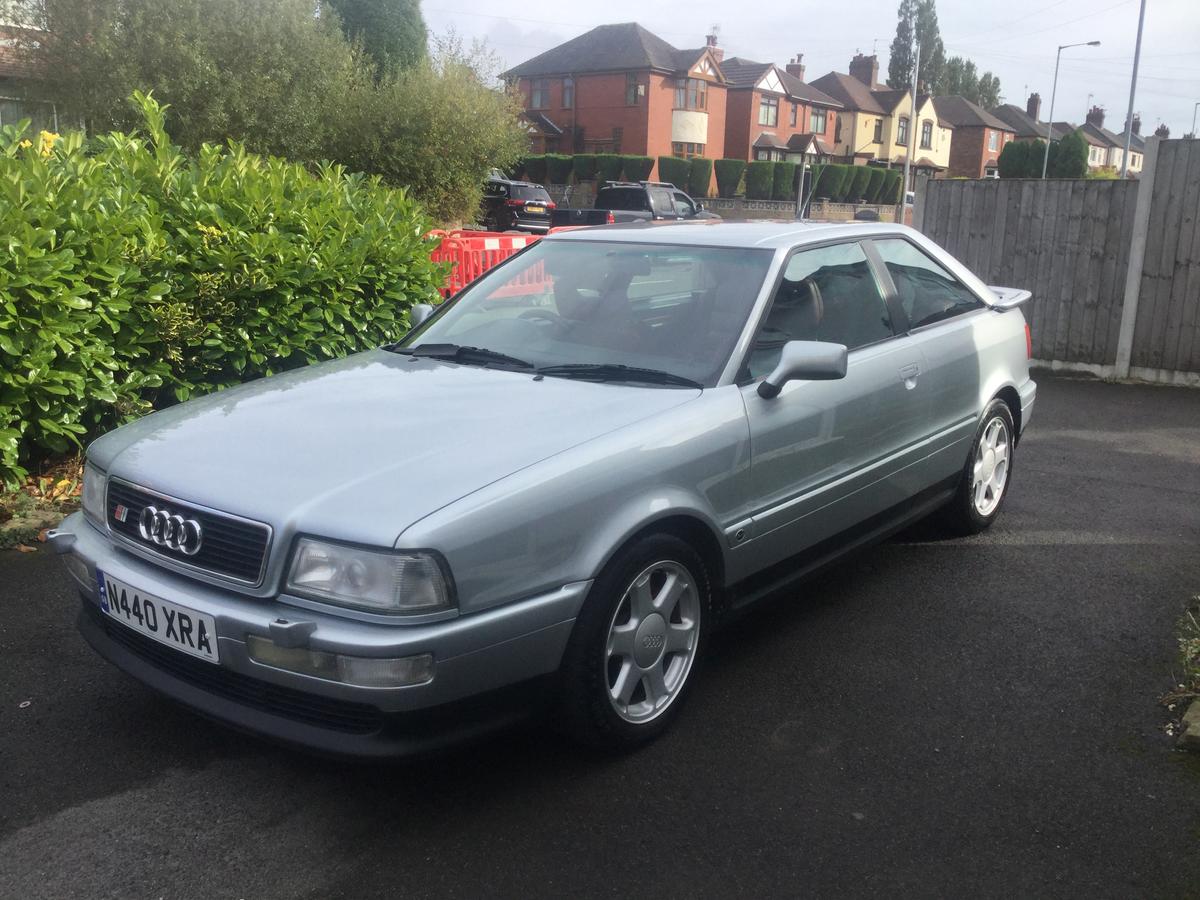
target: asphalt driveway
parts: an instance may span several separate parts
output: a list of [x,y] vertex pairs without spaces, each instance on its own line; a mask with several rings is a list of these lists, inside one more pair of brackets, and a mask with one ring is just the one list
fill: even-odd
[[316,760],[223,730],[166,702],[96,658],[72,628],[77,602],[51,554],[0,554],[0,891],[4,897],[675,896],[790,895],[1200,897],[1200,763],[1172,748],[1154,699],[1171,684],[1174,621],[1200,585],[1200,390],[1122,386],[1041,377],[1040,408],[1017,455],[1014,486],[1003,519],[984,537],[946,542],[919,528],[859,556],[733,627],[719,644],[676,730],[632,757],[605,760],[581,754],[538,726],[433,763],[380,769]]

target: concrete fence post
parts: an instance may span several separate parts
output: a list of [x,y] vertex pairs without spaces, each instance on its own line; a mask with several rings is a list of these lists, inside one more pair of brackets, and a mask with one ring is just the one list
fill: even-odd
[[1139,181],[1121,315],[1114,368],[1115,377],[1124,379],[1129,375],[1133,342],[1135,333],[1153,191],[1158,160],[1159,137],[1149,137],[1146,142],[1142,174]]

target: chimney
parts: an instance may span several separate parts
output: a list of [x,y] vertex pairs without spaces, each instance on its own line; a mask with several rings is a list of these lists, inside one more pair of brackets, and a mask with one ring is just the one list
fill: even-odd
[[1140,135],[1141,123],[1140,113],[1135,113],[1132,118],[1132,133],[1135,135]]
[[1088,112],[1086,116],[1086,123],[1094,125],[1099,128],[1103,127],[1105,115],[1105,110],[1101,107],[1097,106],[1093,106]]
[[1028,116],[1036,122],[1040,119],[1040,107],[1041,101],[1040,94],[1035,92],[1030,95],[1027,101],[1026,111]]
[[1163,139],[1168,139],[1170,134],[1168,126],[1164,123],[1163,123],[1156,128],[1154,133],[1156,137]]
[[866,56],[860,53],[852,59],[849,68],[849,75],[873,89],[878,82],[878,61],[876,55]]
[[785,67],[786,72],[791,75],[802,81],[804,80],[805,67],[802,61],[803,54],[797,54],[794,59],[787,63]]
[[723,60],[724,50],[717,45],[718,36],[715,31],[706,35],[706,45],[712,53],[719,64]]

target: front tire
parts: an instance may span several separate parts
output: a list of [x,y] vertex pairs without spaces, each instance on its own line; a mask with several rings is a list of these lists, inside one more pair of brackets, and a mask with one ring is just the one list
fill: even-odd
[[1013,418],[1010,408],[1003,400],[995,399],[986,408],[976,432],[955,495],[944,510],[943,521],[955,533],[965,535],[980,533],[992,525],[998,516],[1008,492],[1011,479],[1016,436]]
[[706,633],[713,618],[712,589],[705,562],[688,544],[671,534],[656,534],[640,539],[619,551],[593,584],[568,644],[560,674],[558,719],[572,737],[584,744],[605,750],[625,750],[653,739],[666,730],[677,714],[695,676]]

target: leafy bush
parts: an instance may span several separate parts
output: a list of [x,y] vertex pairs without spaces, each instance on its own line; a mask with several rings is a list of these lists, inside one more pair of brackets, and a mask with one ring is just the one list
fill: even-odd
[[836,164],[826,164],[818,167],[815,171],[813,197],[832,201],[838,194],[842,175],[840,166]]
[[526,157],[523,161],[526,179],[531,182],[541,184],[546,183],[547,167],[547,159],[545,155],[535,155]]
[[596,177],[597,167],[597,157],[593,154],[576,154],[573,158],[573,166],[572,170],[576,181],[591,180]]
[[719,159],[714,162],[719,196],[723,198],[731,198],[735,196],[746,168],[746,162],[738,159]]
[[687,182],[687,191],[691,196],[704,198],[710,196],[713,168],[713,160],[695,156],[690,162],[690,167]]
[[752,161],[747,165],[745,178],[746,182],[746,199],[765,200],[771,199],[773,188],[774,168],[777,163],[770,161]]
[[1082,178],[1087,175],[1089,147],[1080,129],[1078,129],[1064,136],[1057,144],[1057,153],[1052,153],[1052,163],[1049,173],[1058,178]]
[[877,202],[886,205],[894,205],[902,202],[903,188],[903,175],[901,171],[895,170],[888,170],[885,175],[884,183],[879,195]]
[[828,191],[827,198],[833,202],[844,202],[847,196],[849,188],[858,167],[846,164],[831,164],[827,167]]
[[[1005,145],[998,158],[998,173],[1001,179],[1031,177],[1030,170],[1031,152],[1035,147],[1033,143],[1022,141],[1011,141]],[[1040,167],[1040,147],[1038,147],[1038,163]]]
[[622,158],[616,154],[599,154],[596,156],[597,166],[597,180],[601,182],[620,180],[622,168]]
[[658,165],[658,181],[669,182],[686,191],[690,169],[690,161],[672,156],[659,156],[657,161]]
[[22,126],[0,128],[0,231],[6,242],[0,257],[0,481],[11,483],[23,476],[24,463],[80,445],[86,437],[156,407],[278,371],[372,347],[402,334],[410,304],[435,299],[443,270],[429,260],[428,219],[407,193],[328,163],[310,171],[301,165],[248,153],[241,145],[204,146],[190,159],[170,144],[164,129],[164,109],[149,97],[135,96],[144,118],[144,134],[111,133],[88,144],[80,133],[69,134],[50,147],[22,146]]
[[790,162],[777,162],[774,168],[772,194],[774,199],[780,201],[794,201],[796,197],[796,179],[798,175],[798,167],[796,163]]
[[552,184],[560,185],[569,183],[570,177],[573,167],[573,161],[571,156],[560,154],[549,154],[545,155],[547,181]]
[[655,160],[650,156],[628,155],[622,155],[624,179],[635,182],[647,180],[654,167]]
[[853,173],[851,181],[846,193],[845,202],[856,203],[863,198],[872,173],[872,168],[865,166],[858,166]]
[[881,168],[874,168],[870,173],[864,196],[868,204],[874,204],[878,203],[886,177],[888,170]]

